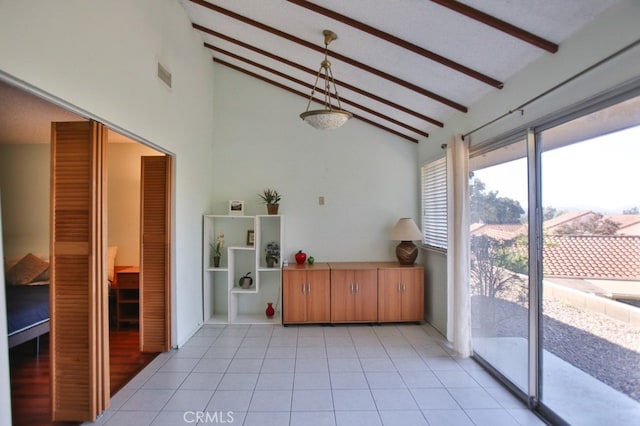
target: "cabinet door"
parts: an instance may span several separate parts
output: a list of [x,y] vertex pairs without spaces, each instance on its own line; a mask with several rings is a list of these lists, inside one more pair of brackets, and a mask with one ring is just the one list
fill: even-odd
[[401,288],[401,272],[395,269],[380,269],[378,272],[378,321],[383,322],[399,321],[402,317],[402,304],[400,288]]
[[353,286],[353,275],[352,271],[344,270],[332,270],[331,273],[331,322],[343,322],[352,320],[353,314],[354,299]]
[[308,284],[306,296],[307,300],[307,321],[313,323],[327,323],[331,321],[330,278],[329,270],[319,270],[317,271],[307,271],[307,280]]
[[305,291],[306,275],[305,271],[285,271],[283,274],[283,323],[307,322],[307,299]]
[[353,314],[350,320],[368,322],[378,321],[378,302],[377,304],[378,294],[377,270],[373,269],[369,270],[358,270],[354,271],[354,277],[355,289],[353,305]]
[[402,321],[420,321],[424,320],[424,286],[423,269],[419,268],[403,271],[402,272],[402,281],[403,285],[402,300]]

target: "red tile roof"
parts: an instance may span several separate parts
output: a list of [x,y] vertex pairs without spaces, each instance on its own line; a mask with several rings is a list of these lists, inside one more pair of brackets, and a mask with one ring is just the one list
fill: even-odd
[[630,214],[622,214],[620,215],[607,215],[603,218],[608,219],[620,225],[616,234],[621,235],[640,235],[640,215]]
[[543,268],[545,276],[584,278],[615,279],[623,279],[636,280],[640,279],[640,236],[608,235],[550,235],[545,238],[543,254]]
[[[544,222],[545,240],[543,259],[544,274],[548,276],[572,278],[590,278],[622,280],[640,280],[640,215],[608,215],[603,217],[618,223],[620,227],[616,235],[558,235],[553,233],[552,229],[577,221],[587,220],[596,213],[589,211],[576,211],[563,214]],[[513,224],[472,224],[471,235],[484,235],[497,240],[505,241],[512,240],[527,233],[527,225]]]
[[545,220],[543,226],[545,230],[548,230],[577,220],[581,221],[590,218],[594,213],[590,211],[571,211],[559,215],[551,219]]
[[520,224],[484,224],[480,225],[476,224],[471,226],[471,236],[484,235],[497,240],[507,241],[514,239],[521,235],[526,234],[527,226]]

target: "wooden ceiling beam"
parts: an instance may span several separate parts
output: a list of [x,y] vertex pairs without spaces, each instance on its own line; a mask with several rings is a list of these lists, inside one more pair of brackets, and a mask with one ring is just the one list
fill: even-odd
[[466,75],[491,86],[500,89],[503,87],[503,83],[493,78],[424,48],[388,33],[343,15],[331,10],[305,0],[286,0],[292,3],[327,17],[343,23],[364,32],[400,47]]
[[[217,38],[224,40],[272,59],[302,71],[314,76],[317,74],[317,70],[310,69],[299,64],[241,41],[210,29],[195,23],[191,25],[196,29]],[[386,105],[404,113],[408,114],[435,125],[439,127],[443,127],[443,123],[425,115],[410,109],[352,85],[341,80],[335,79],[336,84],[343,88],[354,92]]]
[[[468,109],[467,107],[454,101],[392,75],[338,53],[331,51],[329,55],[350,65],[392,82],[459,111],[467,113]],[[272,27],[218,6],[207,2],[203,0],[190,0],[191,2],[223,15],[260,29],[295,43],[324,54],[325,51],[323,46],[317,45]]]
[[[229,57],[245,63],[254,67],[273,74],[299,85],[312,89],[314,88],[313,84],[300,80],[282,72],[273,69],[267,66],[256,62],[221,48],[205,43],[205,47]],[[347,104],[391,123],[425,137],[429,137],[429,134],[425,132],[393,118],[352,101],[341,96],[339,100],[342,103]],[[321,87],[317,87],[316,91],[325,95],[328,93]],[[336,100],[337,98],[336,94],[331,92],[327,94]]]
[[556,53],[558,50],[558,45],[534,34],[473,8],[455,0],[430,0],[433,2],[487,25],[528,43],[551,53]]
[[[285,85],[260,75],[247,70],[243,68],[220,59],[214,57],[213,60],[215,62],[233,69],[285,90],[302,97],[306,99],[310,99],[308,95]],[[407,140],[417,144],[419,140],[395,130],[382,125],[359,115],[353,113],[353,117],[357,119]],[[316,98],[312,99],[318,103],[323,104],[324,102]]]

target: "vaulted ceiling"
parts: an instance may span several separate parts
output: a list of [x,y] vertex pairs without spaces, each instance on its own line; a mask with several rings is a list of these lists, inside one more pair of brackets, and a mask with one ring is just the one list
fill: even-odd
[[[329,57],[343,108],[354,114],[354,120],[360,120],[413,142],[423,139],[457,113],[465,115],[482,96],[507,88],[511,77],[536,59],[562,51],[564,41],[620,0],[313,0],[179,0],[192,23],[193,31],[201,35],[203,44],[217,64],[247,74],[300,96],[300,112],[304,111],[324,53],[323,29],[331,29],[339,37],[329,45]],[[68,119],[68,112],[5,84],[0,84],[0,143],[32,143],[37,140],[48,140],[50,121]],[[34,121],[45,124],[35,126]]]
[[181,0],[195,30],[200,33],[215,62],[301,96],[301,113],[306,107],[307,101],[324,55],[323,29],[330,29],[339,37],[329,45],[329,59],[338,90],[342,108],[350,112],[358,119],[414,142],[424,138],[435,128],[441,127],[454,113],[467,113],[471,105],[490,92],[502,90],[515,73],[545,55],[554,55],[568,38],[618,1],[616,0],[345,0]]

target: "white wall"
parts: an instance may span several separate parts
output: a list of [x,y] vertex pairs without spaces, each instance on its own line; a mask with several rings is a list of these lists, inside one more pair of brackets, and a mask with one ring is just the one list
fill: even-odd
[[40,256],[48,257],[49,252],[50,192],[50,144],[0,144],[0,186],[2,190],[4,249],[4,254],[8,260],[16,260],[30,252]]
[[[470,107],[467,114],[458,113],[445,123],[444,128],[432,131],[429,138],[420,142],[419,157],[421,163],[444,156],[440,145],[447,142],[453,133],[466,133],[512,110],[635,41],[640,40],[640,0],[625,0],[600,16],[591,24],[562,43],[557,53],[546,55],[505,82],[504,90],[496,90]],[[477,144],[534,121],[586,99],[631,79],[640,77],[640,46],[632,50],[583,76],[550,95],[544,97],[524,109],[524,114],[515,113],[471,136],[471,144]],[[436,282],[428,283],[427,298],[435,301],[435,306],[446,306],[446,293],[440,290],[446,287],[446,259],[438,254],[432,255],[424,253],[431,267],[443,270]],[[433,319],[436,324],[446,324],[446,317]],[[441,316],[447,312],[441,311],[428,314]],[[447,330],[439,328],[445,335]]]
[[[212,177],[212,156],[211,143],[214,131],[212,123],[213,71],[211,57],[194,31],[181,6],[174,0],[103,0],[99,1],[67,0],[59,3],[46,0],[0,1],[0,71],[61,99],[98,117],[104,122],[116,125],[175,154],[175,226],[173,238],[174,249],[172,271],[175,287],[173,297],[173,344],[184,342],[201,322],[201,216],[210,204]],[[173,89],[168,89],[156,77],[158,60],[173,74]]]
[[[389,241],[387,235],[399,217],[418,216],[419,171],[417,160],[417,145],[353,119],[339,129],[328,131],[317,130],[304,123],[298,116],[306,108],[307,100],[284,91],[261,81],[216,64],[215,77],[215,117],[216,137],[214,149],[212,192],[214,201],[209,207],[208,213],[227,214],[229,199],[245,200],[247,214],[266,214],[266,207],[260,203],[257,193],[268,187],[281,191],[280,213],[285,216],[285,231],[284,256],[292,262],[295,251],[302,249],[318,261],[350,261],[393,260],[396,243]],[[325,196],[325,205],[319,205],[318,196]]]

